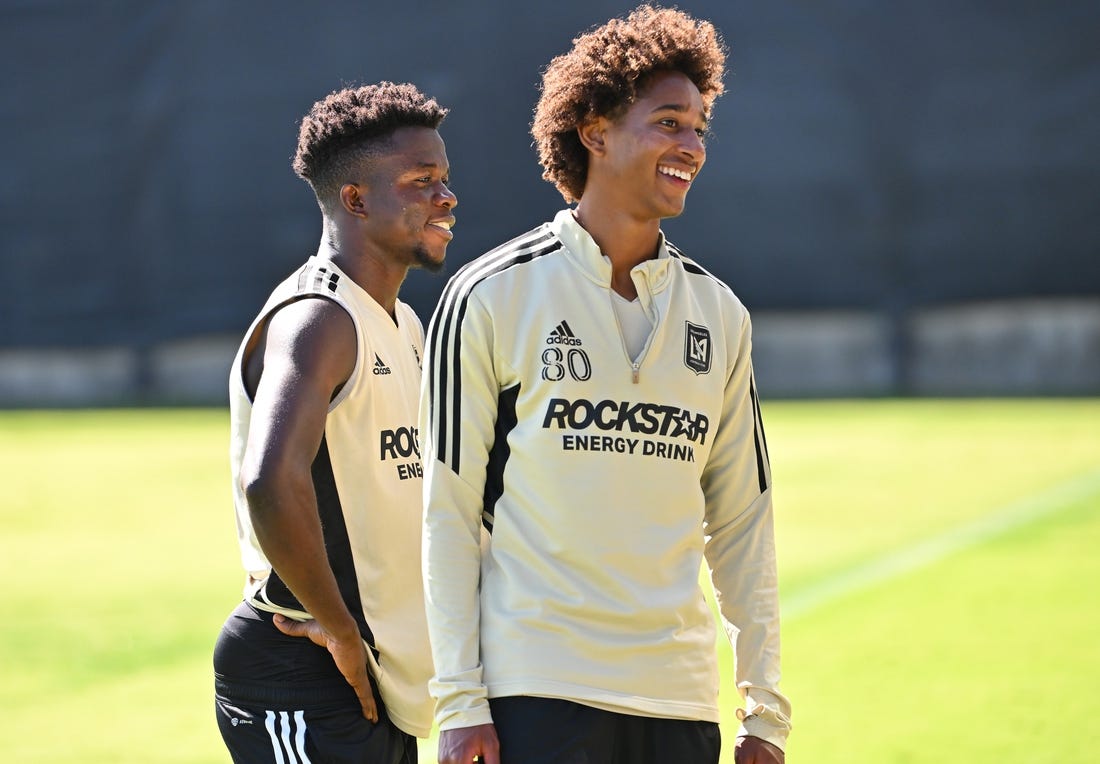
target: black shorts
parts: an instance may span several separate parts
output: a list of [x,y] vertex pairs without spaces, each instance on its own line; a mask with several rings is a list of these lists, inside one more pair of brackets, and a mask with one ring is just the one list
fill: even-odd
[[721,745],[719,726],[714,722],[645,717],[612,712],[565,700],[523,696],[490,699],[491,712],[500,744],[501,764],[718,764]]
[[346,705],[299,707],[258,702],[245,702],[216,693],[215,706],[219,729],[234,763],[240,764],[417,764],[417,745],[414,737],[396,728],[380,708],[379,722],[372,723],[363,717],[357,702],[353,708]]
[[224,623],[214,653],[215,685],[215,712],[222,737],[235,764],[323,764],[343,762],[362,764],[417,764],[416,739],[393,725],[376,693],[380,721],[372,723],[363,717],[358,698],[338,670],[327,651],[307,639],[285,636],[272,625],[272,616],[243,602]]

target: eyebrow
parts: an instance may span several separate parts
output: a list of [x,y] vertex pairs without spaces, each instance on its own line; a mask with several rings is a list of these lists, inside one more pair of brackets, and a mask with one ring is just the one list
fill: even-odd
[[[658,106],[651,110],[651,115],[663,111],[672,111],[678,113],[686,113],[690,111],[690,107],[688,105],[676,103],[671,103]],[[703,124],[708,124],[708,117],[704,114],[702,118]]]
[[427,170],[441,170],[444,174],[449,173],[449,166],[442,165],[436,162],[423,160],[411,165],[403,172],[408,173],[415,173]]

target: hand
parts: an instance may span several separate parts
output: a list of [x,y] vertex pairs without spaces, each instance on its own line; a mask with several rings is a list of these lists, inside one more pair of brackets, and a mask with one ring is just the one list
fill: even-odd
[[734,758],[735,764],[785,764],[785,754],[781,749],[762,739],[750,736],[737,738],[735,746],[735,754]]
[[500,764],[499,743],[494,727],[491,723],[470,727],[445,730],[440,733],[438,752],[438,764],[472,764],[476,755],[480,764]]
[[358,697],[364,717],[373,723],[377,723],[379,718],[370,676],[367,667],[367,648],[361,637],[356,632],[354,639],[340,641],[324,630],[316,620],[297,621],[275,613],[273,623],[279,631],[289,636],[307,638],[319,646],[326,648],[332,656],[337,667]]

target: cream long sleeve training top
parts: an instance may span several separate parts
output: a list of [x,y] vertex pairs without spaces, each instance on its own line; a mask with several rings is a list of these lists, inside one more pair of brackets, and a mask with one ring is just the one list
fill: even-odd
[[631,275],[653,330],[637,359],[628,357],[611,302],[611,264],[566,209],[555,219],[469,263],[449,281],[428,330],[420,428],[425,468],[425,587],[436,676],[431,685],[442,730],[491,722],[488,697],[527,695],[561,698],[628,714],[719,721],[715,622],[699,587],[699,572],[705,556],[727,632],[735,642],[737,684],[745,698],[741,731],[783,746],[789,729],[789,702],[779,691],[779,624],[770,469],[750,359],[749,314],[729,288],[662,239],[657,257],[634,268]]

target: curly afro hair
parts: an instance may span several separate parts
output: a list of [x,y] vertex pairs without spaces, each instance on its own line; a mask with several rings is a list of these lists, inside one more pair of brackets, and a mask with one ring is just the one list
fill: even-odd
[[449,111],[423,94],[413,85],[383,81],[377,84],[339,90],[314,104],[301,123],[297,148],[292,165],[296,174],[311,185],[323,209],[334,199],[342,184],[347,182],[361,160],[378,152],[397,129],[404,127],[424,127],[437,129]]
[[543,74],[541,92],[531,129],[543,171],[543,178],[553,183],[568,203],[580,200],[587,180],[588,154],[577,134],[577,128],[596,116],[617,118],[633,103],[654,72],[679,70],[698,87],[707,113],[724,88],[725,45],[711,22],[697,20],[677,9],[641,5],[623,19],[616,18],[574,39],[572,50],[553,59]]

